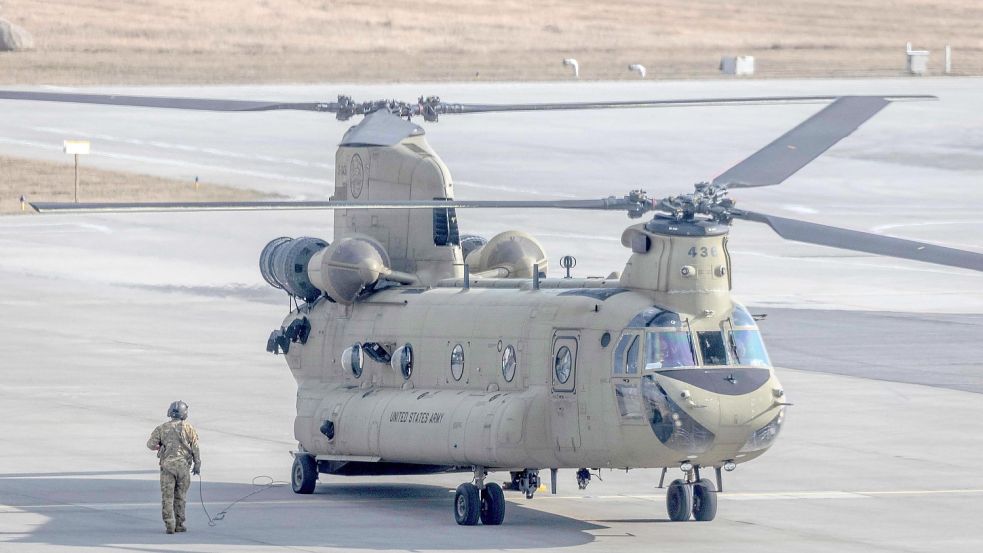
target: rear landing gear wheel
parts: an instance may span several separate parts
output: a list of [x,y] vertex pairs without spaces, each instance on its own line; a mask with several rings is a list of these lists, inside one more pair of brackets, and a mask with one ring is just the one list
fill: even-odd
[[682,480],[678,479],[672,482],[668,487],[666,496],[667,510],[669,516],[672,521],[688,521],[693,510],[693,496],[692,487]]
[[313,456],[309,455],[295,455],[294,461],[291,474],[291,486],[294,493],[301,494],[311,494],[315,490],[318,474],[317,463]]
[[505,500],[502,488],[497,484],[489,482],[481,492],[481,505],[480,516],[481,522],[485,525],[499,525],[503,523],[505,512]]
[[478,487],[471,483],[464,483],[457,488],[455,496],[454,509],[455,520],[459,525],[472,526],[477,524],[482,510],[482,502],[480,496]]
[[717,508],[717,493],[712,482],[708,479],[702,479],[692,485],[693,505],[692,512],[696,521],[709,521],[714,520]]

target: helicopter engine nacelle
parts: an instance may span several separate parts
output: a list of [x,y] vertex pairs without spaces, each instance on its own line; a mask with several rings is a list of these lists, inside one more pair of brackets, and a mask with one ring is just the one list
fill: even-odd
[[532,278],[534,274],[534,266],[538,265],[539,273],[544,274],[548,268],[548,259],[542,246],[533,236],[521,231],[506,231],[495,236],[485,244],[471,251],[465,259],[471,273],[477,276],[484,275],[502,278]]
[[307,272],[308,263],[314,255],[328,246],[328,242],[317,238],[303,237],[294,239],[287,237],[279,237],[269,242],[262,250],[259,263],[262,276],[272,287],[286,291],[290,295],[300,298],[308,302],[315,300],[321,295],[321,289],[311,282]]
[[338,303],[351,304],[367,288],[375,284],[379,279],[392,273],[389,267],[389,257],[382,245],[368,237],[348,237],[337,241],[313,256],[307,270],[312,284]]

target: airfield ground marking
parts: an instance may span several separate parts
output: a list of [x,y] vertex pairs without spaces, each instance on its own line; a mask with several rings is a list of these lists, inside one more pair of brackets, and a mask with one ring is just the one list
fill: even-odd
[[[841,491],[789,492],[732,493],[721,494],[722,500],[820,500],[843,499],[874,499],[880,497],[916,496],[962,494],[983,494],[983,489],[944,489],[938,490]],[[105,510],[159,507],[159,500],[154,502],[100,503],[64,503],[21,505],[8,505],[0,504],[0,513],[8,513],[47,509],[88,509]],[[315,501],[325,501],[330,503],[369,504],[382,500],[389,502],[445,501],[442,497],[424,498],[383,498],[375,499],[321,498],[316,496],[310,499],[264,500],[246,501],[239,504],[256,506],[269,505],[316,505]],[[626,500],[633,499],[645,501],[664,501],[665,495],[622,494],[624,495],[581,496],[546,495],[529,501],[522,501],[521,504],[532,504],[536,501],[549,500],[600,501]],[[207,501],[206,505],[225,505],[224,501]]]
[[[210,170],[249,176],[323,186],[328,186],[332,184],[329,180],[290,176],[267,172],[233,168],[225,166],[216,166],[199,163],[186,162],[174,159],[139,156],[124,154],[93,151],[89,157],[99,157],[163,165]],[[3,143],[61,152],[61,147],[55,147],[50,144],[34,141],[14,139],[6,137],[0,137],[0,143]]]

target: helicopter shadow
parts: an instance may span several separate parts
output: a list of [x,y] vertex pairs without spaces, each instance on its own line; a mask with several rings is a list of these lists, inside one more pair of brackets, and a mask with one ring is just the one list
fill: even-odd
[[[185,534],[165,535],[160,515],[159,485],[156,479],[125,478],[135,472],[127,471],[114,478],[113,472],[53,474],[0,474],[0,511],[23,524],[4,529],[0,540],[11,543],[42,544],[66,547],[96,547],[148,551],[172,551],[175,546],[210,545],[223,546],[223,551],[232,547],[309,546],[334,547],[349,550],[402,550],[531,549],[569,547],[592,542],[596,537],[590,533],[607,527],[533,509],[507,500],[505,524],[499,527],[459,527],[452,518],[453,491],[441,485],[385,483],[321,483],[312,495],[295,495],[288,486],[263,487],[247,483],[203,482],[203,489],[195,479],[188,494],[187,513],[189,531]],[[213,519],[225,509],[227,513],[210,528],[200,499]]]

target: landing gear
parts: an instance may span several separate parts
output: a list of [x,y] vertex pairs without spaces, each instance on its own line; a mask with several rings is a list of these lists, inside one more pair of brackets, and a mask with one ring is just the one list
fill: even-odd
[[291,486],[294,493],[301,494],[310,494],[314,491],[318,477],[318,473],[317,462],[313,456],[306,454],[295,454],[294,460],[291,473]]
[[468,526],[476,525],[480,517],[481,505],[481,501],[479,491],[477,486],[471,483],[464,483],[457,488],[455,496],[455,510],[454,508],[455,519],[458,524]]
[[474,482],[461,484],[457,489],[455,495],[454,508],[455,520],[459,525],[472,526],[477,524],[479,520],[485,525],[501,525],[504,519],[505,511],[505,500],[502,487],[497,484],[484,482],[487,472],[483,467],[474,467]]
[[526,470],[511,473],[512,480],[509,488],[513,490],[519,491],[524,493],[527,499],[532,499],[541,484],[538,469],[524,469]]
[[590,483],[591,479],[591,475],[588,469],[582,468],[577,471],[576,476],[577,483],[580,490],[585,490]]
[[715,518],[717,507],[717,493],[711,480],[704,478],[692,483],[682,479],[676,479],[669,485],[666,495],[667,512],[672,521],[688,521],[691,515],[696,521],[710,521]]
[[497,483],[488,483],[481,492],[481,507],[480,516],[481,522],[485,525],[499,525],[503,523],[505,512],[505,500],[502,488]]
[[702,479],[692,485],[692,492],[693,500],[692,513],[696,521],[712,521],[715,517],[717,506],[717,493],[712,482],[708,479]]
[[691,485],[682,480],[678,479],[669,484],[666,495],[667,512],[672,521],[684,521],[689,520],[693,507],[693,494]]

